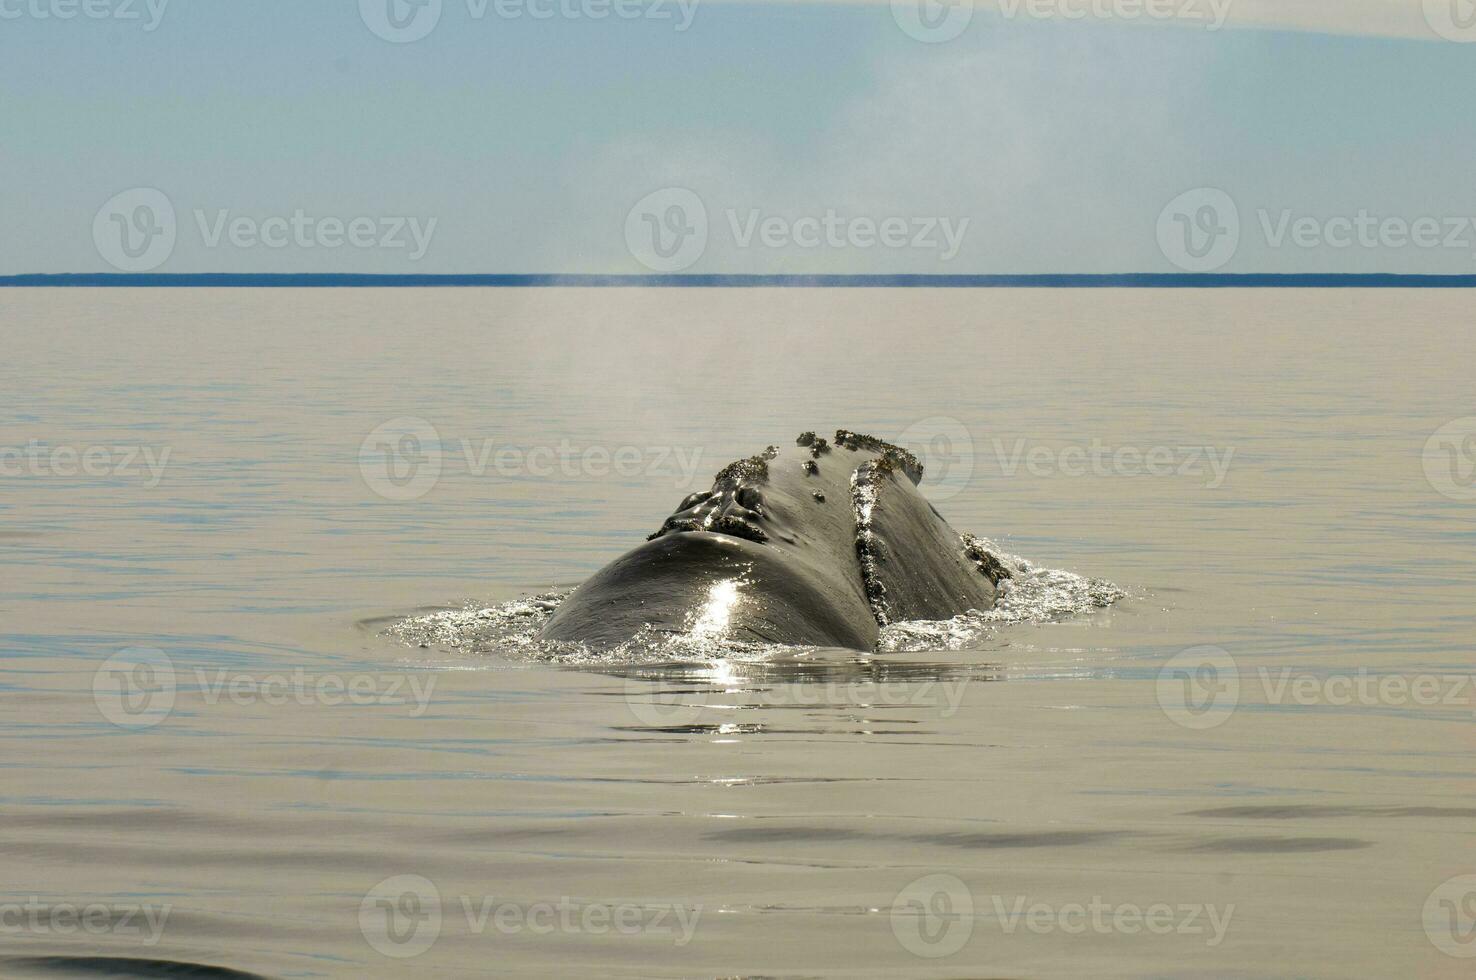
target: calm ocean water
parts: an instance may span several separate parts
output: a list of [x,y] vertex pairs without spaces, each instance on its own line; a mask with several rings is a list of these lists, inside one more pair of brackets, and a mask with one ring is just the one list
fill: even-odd
[[[925,976],[1468,976],[1476,953],[1476,685],[1471,684],[1476,488],[1470,297],[1462,291],[606,290],[76,290],[0,292],[1,818],[0,973],[107,971],[110,957],[208,964],[279,977],[386,975]],[[684,664],[549,664],[523,651],[404,645],[381,630],[427,609],[481,607],[571,586],[643,536],[727,461],[808,430],[841,427],[917,442],[928,454],[935,505],[951,522],[1045,566],[1110,579],[1129,594],[1111,609],[971,633],[962,648],[858,655],[811,651]]]

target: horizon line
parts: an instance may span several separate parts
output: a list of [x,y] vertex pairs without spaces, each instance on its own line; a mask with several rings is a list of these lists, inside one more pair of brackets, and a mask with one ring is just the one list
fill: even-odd
[[620,287],[695,288],[807,287],[812,288],[1460,288],[1476,288],[1476,274],[1335,273],[1064,273],[992,274],[608,274],[579,273],[455,274],[283,273],[44,273],[0,276],[0,288],[153,287],[294,288],[490,287],[511,288],[613,288]]

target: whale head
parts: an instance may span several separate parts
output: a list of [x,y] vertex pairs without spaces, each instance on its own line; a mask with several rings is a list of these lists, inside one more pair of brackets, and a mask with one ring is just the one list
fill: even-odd
[[968,543],[948,526],[916,489],[924,468],[911,452],[842,428],[831,442],[808,431],[783,449],[775,446],[722,468],[708,490],[688,495],[643,544],[613,561],[574,591],[546,623],[539,637],[605,647],[625,642],[643,629],[686,634],[699,626],[739,640],[873,650],[880,626],[899,619],[942,618],[993,604],[996,582],[969,553]]

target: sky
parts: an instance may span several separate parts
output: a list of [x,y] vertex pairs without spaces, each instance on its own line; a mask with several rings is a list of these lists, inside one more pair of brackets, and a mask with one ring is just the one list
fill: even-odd
[[692,0],[0,0],[0,216],[0,276],[43,272],[694,273],[845,273],[1364,272],[1476,273],[1476,36],[1472,0],[951,0],[835,2]]

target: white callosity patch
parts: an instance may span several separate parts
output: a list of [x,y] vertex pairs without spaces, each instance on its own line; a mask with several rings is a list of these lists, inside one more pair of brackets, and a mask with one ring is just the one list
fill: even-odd
[[890,621],[890,613],[880,572],[880,547],[873,530],[872,518],[877,499],[877,487],[874,463],[866,463],[853,472],[850,483],[851,499],[856,530],[856,550],[861,569],[866,596],[876,622],[884,628]]
[[1127,595],[1120,587],[1101,579],[1091,579],[1067,571],[1039,567],[1021,557],[1004,551],[987,539],[964,535],[965,547],[980,553],[1004,572],[997,584],[998,593],[994,606],[988,610],[970,610],[949,620],[900,622],[883,626],[877,647],[880,652],[891,652],[965,649],[1005,625],[1054,622],[1110,606]]

